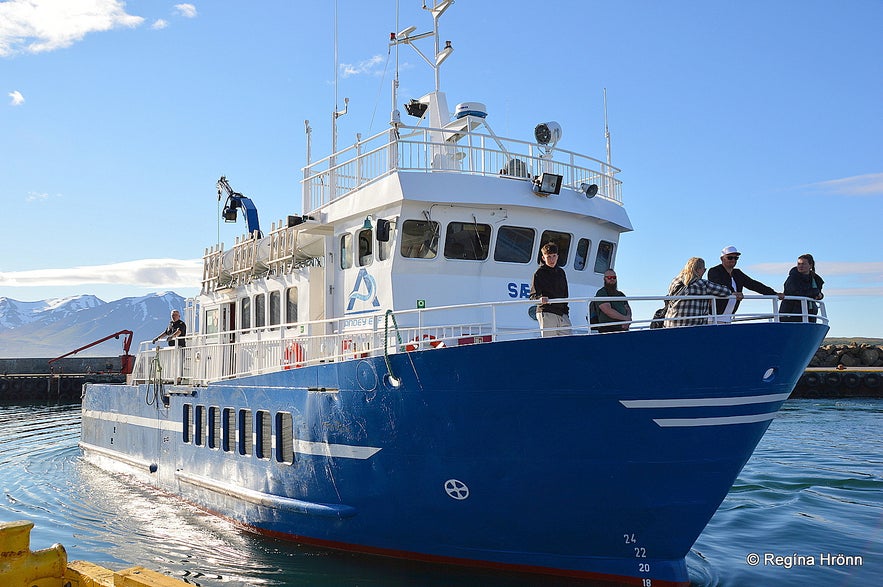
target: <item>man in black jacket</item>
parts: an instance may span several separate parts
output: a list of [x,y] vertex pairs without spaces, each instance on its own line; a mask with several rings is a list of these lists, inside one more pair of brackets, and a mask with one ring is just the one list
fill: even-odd
[[707,280],[732,288],[736,293],[736,298],[722,299],[715,300],[719,322],[729,322],[743,298],[742,289],[746,288],[762,295],[777,295],[781,301],[783,293],[778,293],[768,286],[749,277],[735,266],[741,254],[735,246],[726,246],[721,253],[721,264],[715,266],[708,270]]
[[569,308],[567,302],[550,302],[550,299],[569,297],[568,283],[565,271],[557,266],[558,256],[558,246],[550,241],[541,248],[543,262],[535,272],[531,284],[530,299],[539,300],[536,316],[541,330],[541,337],[566,335],[571,334],[571,323],[569,317]]

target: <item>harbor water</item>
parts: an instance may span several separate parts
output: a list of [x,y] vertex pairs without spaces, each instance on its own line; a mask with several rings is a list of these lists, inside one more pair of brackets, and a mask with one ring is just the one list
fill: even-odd
[[[80,404],[50,405],[0,405],[0,521],[29,520],[36,524],[31,536],[31,549],[45,548],[56,542],[65,545],[70,560],[85,560],[117,570],[138,564],[202,587],[261,586],[482,586],[587,585],[580,582],[415,563],[315,549],[256,535],[164,493],[109,474],[84,462],[77,444],[80,433]],[[883,400],[789,400],[686,560],[693,586],[807,585],[854,586],[878,584],[883,568]]]

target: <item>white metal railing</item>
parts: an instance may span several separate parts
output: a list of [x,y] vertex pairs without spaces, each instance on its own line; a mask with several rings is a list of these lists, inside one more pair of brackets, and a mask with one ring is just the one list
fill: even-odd
[[[600,160],[562,149],[555,149],[548,155],[545,148],[533,143],[465,130],[426,128],[401,125],[396,135],[383,131],[304,168],[304,210],[311,213],[357,189],[396,171],[450,172],[494,176],[504,176],[527,180],[544,172],[563,176],[563,185],[577,189],[582,182],[599,186],[598,196],[622,204],[621,183],[615,176],[620,170]],[[440,142],[438,137],[448,137]]]
[[[185,347],[158,348],[147,341],[140,344],[132,381],[137,383],[159,382],[198,385],[250,375],[300,368],[304,366],[450,347],[540,337],[537,325],[513,327],[536,301],[518,300],[482,303],[373,314],[355,319],[351,317],[238,331],[187,336]],[[602,325],[627,324],[631,331],[651,328],[653,312],[667,300],[682,299],[710,299],[710,313],[704,316],[710,325],[757,322],[782,322],[791,321],[829,323],[823,302],[788,296],[784,299],[800,300],[801,313],[781,314],[777,296],[745,296],[739,311],[735,316],[718,316],[712,296],[641,296],[637,297],[596,297],[561,300],[569,302],[573,336],[598,336],[589,321],[589,307],[592,302],[629,302],[633,317],[630,322],[609,322]],[[645,314],[648,318],[634,318]]]

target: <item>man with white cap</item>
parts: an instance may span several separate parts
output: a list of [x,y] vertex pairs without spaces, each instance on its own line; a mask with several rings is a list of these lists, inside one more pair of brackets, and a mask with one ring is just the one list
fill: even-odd
[[716,300],[718,317],[718,322],[730,322],[743,297],[742,290],[746,288],[762,295],[777,295],[781,301],[783,294],[777,292],[768,286],[751,278],[735,267],[741,254],[736,247],[731,245],[721,250],[721,263],[708,270],[707,280],[729,287],[736,292],[736,298],[720,299]]

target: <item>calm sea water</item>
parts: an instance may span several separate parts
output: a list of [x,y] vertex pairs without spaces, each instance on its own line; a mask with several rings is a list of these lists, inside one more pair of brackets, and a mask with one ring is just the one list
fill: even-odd
[[[66,547],[70,560],[83,559],[118,570],[138,563],[202,587],[259,586],[460,586],[505,587],[542,585],[586,585],[528,576],[510,575],[411,563],[312,549],[251,534],[170,496],[110,475],[83,462],[77,444],[80,432],[79,405],[0,406],[0,521],[27,519],[36,523],[31,536],[31,549],[45,548],[58,541]],[[883,400],[791,400],[785,406],[687,559],[692,582],[695,586],[816,585],[837,586],[879,585],[883,568]]]

